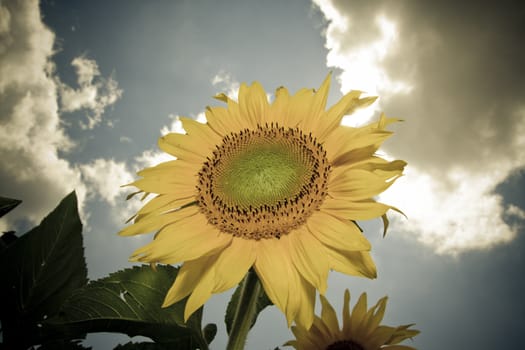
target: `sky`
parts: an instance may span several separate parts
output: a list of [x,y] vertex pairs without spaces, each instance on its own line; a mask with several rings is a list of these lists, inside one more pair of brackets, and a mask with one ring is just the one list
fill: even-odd
[[[381,150],[384,157],[407,160],[406,173],[380,199],[403,210],[409,219],[392,213],[390,233],[382,239],[380,219],[362,223],[378,268],[378,279],[368,280],[331,273],[327,296],[336,309],[341,309],[344,289],[349,288],[354,299],[365,290],[371,302],[387,294],[389,302],[384,323],[391,325],[413,323],[423,332],[407,345],[426,350],[517,348],[525,328],[524,274],[525,270],[525,81],[521,73],[525,55],[522,37],[525,32],[525,11],[518,1],[477,1],[475,5],[454,1],[348,1],[338,0],[242,1],[130,1],[0,0],[0,195],[24,200],[22,204],[0,222],[0,232],[13,228],[22,233],[38,223],[73,188],[79,196],[89,277],[95,279],[129,266],[128,255],[151,239],[147,237],[122,238],[116,234],[141,203],[124,199],[131,190],[119,187],[134,180],[136,171],[169,159],[156,148],[158,136],[170,132],[183,132],[178,117],[187,116],[203,121],[205,106],[219,103],[211,98],[220,91],[235,96],[240,82],[259,81],[269,93],[283,84],[292,92],[304,87],[317,88],[329,72],[334,72],[328,104],[333,104],[344,94],[355,88],[380,98],[373,106],[343,120],[344,125],[356,126],[377,118],[381,111],[405,121],[391,127],[396,133]],[[293,338],[277,308],[267,308],[248,337],[248,349],[271,349]],[[205,306],[204,321],[217,323],[219,331],[211,349],[224,349],[227,335],[222,319],[231,291],[213,297]],[[98,334],[88,336],[86,344],[103,350],[128,341],[127,336]]]

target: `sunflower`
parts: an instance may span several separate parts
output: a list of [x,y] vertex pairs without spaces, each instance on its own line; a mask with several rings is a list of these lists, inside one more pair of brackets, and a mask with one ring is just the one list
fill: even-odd
[[408,329],[413,325],[405,325],[394,327],[380,325],[386,308],[387,297],[380,299],[375,306],[367,310],[367,297],[365,292],[361,295],[351,314],[349,308],[350,294],[347,289],[344,294],[343,317],[343,327],[340,331],[335,311],[322,294],[321,297],[322,309],[321,318],[316,316],[312,326],[309,330],[300,325],[292,326],[292,331],[297,339],[289,341],[284,345],[292,346],[299,350],[378,350],[382,349],[395,350],[415,350],[411,347],[397,344],[420,333],[418,330]]
[[375,97],[360,98],[361,92],[351,91],[332,107],[325,111],[330,80],[329,74],[318,91],[303,88],[291,96],[285,87],[277,88],[274,102],[270,103],[260,83],[239,86],[238,103],[222,93],[214,97],[226,103],[227,107],[207,107],[205,113],[207,122],[203,124],[189,118],[180,118],[186,134],[171,133],[159,138],[159,148],[177,158],[138,172],[141,178],[130,184],[146,194],[157,194],[138,211],[133,224],[123,229],[120,234],[126,236],[151,232],[157,232],[152,242],[134,252],[130,260],[153,263],[183,264],[176,280],[166,296],[164,306],[168,306],[189,295],[185,310],[186,319],[214,293],[220,293],[237,285],[250,268],[254,268],[268,297],[286,316],[289,326],[293,320],[307,327],[312,324],[316,289],[325,294],[329,269],[357,276],[376,278],[376,269],[369,253],[371,246],[354,221],[383,217],[386,231],[386,212],[391,206],[376,202],[372,198],[388,188],[401,174],[406,163],[400,160],[387,161],[375,155],[379,145],[393,133],[384,128],[396,120],[381,115],[379,121],[360,128],[340,126],[343,116],[372,103]]

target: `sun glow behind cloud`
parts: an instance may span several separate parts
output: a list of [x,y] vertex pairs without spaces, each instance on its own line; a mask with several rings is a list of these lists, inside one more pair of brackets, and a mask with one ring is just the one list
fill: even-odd
[[331,67],[336,67],[343,70],[340,79],[342,91],[348,91],[354,89],[362,90],[370,95],[380,95],[382,91],[388,91],[394,93],[409,92],[411,88],[407,83],[399,81],[392,81],[381,66],[381,62],[390,50],[394,49],[397,39],[397,35],[395,23],[387,19],[385,16],[380,15],[375,18],[375,22],[380,31],[380,35],[375,41],[354,50],[345,54],[341,51],[337,51],[338,45],[325,45],[329,50],[327,57],[327,65]]
[[456,254],[466,250],[477,249],[485,249],[497,244],[509,242],[515,237],[517,227],[509,227],[503,220],[503,216],[523,217],[523,211],[515,206],[504,207],[501,196],[493,194],[494,182],[503,181],[506,176],[486,175],[488,174],[475,175],[467,173],[463,170],[452,171],[446,182],[437,181],[427,173],[412,166],[405,170],[405,176],[397,181],[387,192],[380,196],[380,200],[386,203],[393,204],[404,211],[409,219],[404,219],[397,215],[392,215],[394,226],[397,230],[415,235],[419,241],[434,248],[438,254]]
[[[378,29],[378,34],[373,41],[357,47],[350,51],[346,50],[341,43],[341,38],[351,34],[355,28],[350,18],[342,14],[328,1],[314,0],[330,23],[325,32],[326,40],[325,46],[328,50],[326,61],[327,66],[341,69],[342,71],[338,78],[343,93],[353,90],[363,90],[363,96],[382,96],[385,91],[389,93],[409,93],[412,88],[407,82],[392,80],[381,66],[381,62],[391,50],[395,50],[398,35],[395,23],[382,14],[378,14],[374,20]],[[368,108],[360,110],[353,114],[351,118],[345,118],[342,125],[357,126],[367,123],[379,109],[379,105],[376,103]]]
[[[404,176],[379,199],[396,206],[405,211],[410,220],[400,219],[394,215],[393,226],[399,231],[415,235],[419,241],[434,248],[439,254],[456,254],[466,250],[486,248],[512,240],[516,235],[518,228],[506,223],[502,218],[512,216],[517,218],[525,216],[522,209],[515,207],[505,207],[501,195],[494,193],[495,186],[505,180],[514,169],[524,164],[524,156],[509,156],[515,152],[502,152],[491,163],[480,169],[473,165],[457,163],[454,157],[447,157],[451,160],[439,164],[439,171],[427,169],[427,165],[415,159],[407,158],[409,165]],[[413,76],[407,76],[405,81],[394,80],[389,76],[393,69],[386,62],[408,46],[398,31],[400,23],[389,18],[379,4],[372,3],[361,6],[329,1],[313,0],[328,21],[325,35],[327,52],[327,66],[342,69],[339,79],[342,94],[354,89],[363,90],[373,95],[379,95],[381,99],[372,106],[351,117],[346,117],[343,123],[350,126],[357,126],[367,121],[381,109],[388,113],[400,96],[411,96],[417,91],[419,98],[412,101],[415,107],[437,96],[425,96],[421,99],[421,87]],[[417,133],[421,146],[428,145],[422,130],[427,122],[430,126],[433,118],[444,116],[432,110],[424,115],[415,115],[419,120],[409,120],[404,124],[396,127],[397,147],[396,157],[404,158],[402,151],[411,149],[413,155],[420,148],[423,153],[425,148],[406,142],[402,144],[403,133]],[[453,114],[462,112],[461,108],[450,104],[451,113],[444,115],[450,119],[450,127],[467,117]],[[451,134],[444,128],[430,130],[432,139],[439,138],[446,144]],[[444,147],[431,150],[436,153],[425,156],[427,160],[448,158],[441,153],[445,151]],[[466,136],[463,140],[455,140],[457,155],[469,152],[466,147],[461,148],[461,142],[473,142]],[[481,154],[493,152],[489,143],[481,144],[478,150]],[[508,146],[511,150],[521,146],[520,137],[516,136]],[[490,137],[494,127],[486,125],[482,131]],[[483,127],[484,120],[475,121]],[[524,127],[523,122],[515,127]],[[413,52],[415,58],[420,52]],[[438,34],[431,32],[435,39]],[[452,82],[457,77],[449,77]],[[368,18],[374,18],[373,24]],[[430,49],[426,46],[420,50]]]

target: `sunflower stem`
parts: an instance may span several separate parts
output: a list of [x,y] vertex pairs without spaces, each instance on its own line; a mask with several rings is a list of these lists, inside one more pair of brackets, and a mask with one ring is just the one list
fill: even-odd
[[256,273],[251,268],[246,275],[242,283],[239,298],[239,302],[235,310],[227,346],[227,350],[244,350],[248,333],[256,316],[256,309],[257,301],[262,293],[263,289]]

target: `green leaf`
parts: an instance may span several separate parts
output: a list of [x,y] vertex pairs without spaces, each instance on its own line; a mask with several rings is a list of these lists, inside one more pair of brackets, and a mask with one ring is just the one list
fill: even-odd
[[[227,308],[225,318],[227,332],[229,335],[232,326],[235,310],[239,307],[241,288],[240,284],[236,289],[229,302]],[[265,308],[273,304],[266,294],[263,288],[262,292],[257,300],[256,305],[255,315],[251,323],[250,328],[251,329],[255,323],[258,315]]]
[[138,343],[128,342],[128,343],[115,347],[114,350],[171,350],[175,349],[179,350],[194,349],[191,344],[183,342],[159,343],[146,342]]
[[14,199],[0,196],[0,217],[4,216],[5,215],[12,210],[22,202],[21,200]]
[[203,334],[207,344],[210,344],[214,339],[217,333],[217,328],[216,324],[210,323],[205,326],[203,330]]
[[83,253],[82,236],[82,225],[78,215],[76,194],[72,192],[62,200],[58,206],[36,227],[16,240],[5,249],[0,256],[0,275],[3,282],[0,286],[0,297],[4,304],[0,310],[0,316],[3,328],[3,339],[6,344],[23,344],[27,345],[36,344],[42,336],[41,329],[41,324],[43,320],[55,314],[64,300],[71,295],[72,291],[84,285],[87,281],[87,271]]
[[148,264],[119,271],[99,280],[90,282],[87,286],[75,292],[62,306],[59,316],[46,322],[46,326],[63,327],[65,332],[77,331],[90,332],[115,332],[122,333],[132,336],[140,335],[148,337],[156,342],[190,344],[193,348],[208,349],[201,330],[202,308],[195,312],[185,324],[183,318],[186,299],[166,308],[160,308],[168,290],[177,276],[178,269],[171,266],[157,266],[155,272]]
[[3,254],[7,247],[14,243],[18,238],[15,234],[15,231],[6,231],[8,232],[3,232],[1,236],[0,237],[0,255]]
[[38,347],[39,350],[90,350],[93,348],[83,346],[81,343],[82,340],[53,340],[45,343]]

